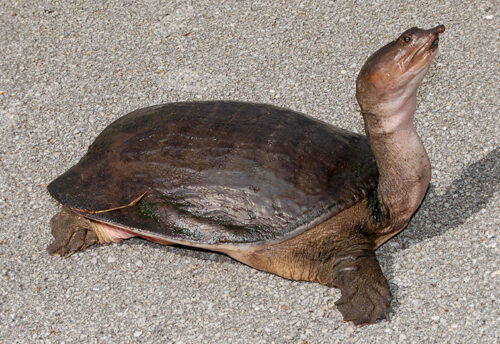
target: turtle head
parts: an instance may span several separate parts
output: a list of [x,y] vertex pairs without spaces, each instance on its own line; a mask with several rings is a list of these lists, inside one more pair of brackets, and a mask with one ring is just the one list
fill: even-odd
[[386,117],[401,113],[414,112],[416,92],[437,51],[439,38],[439,34],[445,31],[444,25],[440,25],[428,30],[424,30],[414,27],[401,34],[396,40],[389,43],[370,56],[362,68],[357,79],[357,91],[356,96],[363,113]]

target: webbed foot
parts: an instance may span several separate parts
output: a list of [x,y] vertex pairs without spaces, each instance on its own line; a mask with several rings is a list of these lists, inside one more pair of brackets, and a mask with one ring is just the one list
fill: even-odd
[[334,265],[333,285],[341,289],[342,296],[339,300],[335,302],[345,321],[351,321],[356,325],[375,323],[378,319],[384,319],[389,311],[392,297],[387,280],[383,274],[374,253],[372,249],[364,249],[359,251],[347,253],[337,258]]
[[48,245],[47,250],[50,255],[65,256],[69,256],[94,244],[99,242],[98,237],[96,233],[91,226],[90,221],[71,212],[64,208],[50,220],[50,223],[54,239],[52,243]]

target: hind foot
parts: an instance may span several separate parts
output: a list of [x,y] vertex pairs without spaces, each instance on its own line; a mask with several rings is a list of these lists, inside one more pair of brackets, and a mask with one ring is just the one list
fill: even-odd
[[97,223],[81,216],[71,211],[66,208],[62,208],[60,212],[53,217],[50,222],[54,239],[52,243],[48,245],[47,250],[50,255],[65,256],[67,257],[94,244],[116,242],[135,236],[123,231],[113,229],[112,227]]
[[391,301],[392,297],[387,280],[383,275],[379,264],[372,249],[367,249],[347,253],[337,258],[334,264],[333,273],[333,285],[341,289],[342,297],[335,303],[342,314],[345,321],[352,321],[355,325],[359,325],[373,323],[380,319],[384,319],[389,311]]

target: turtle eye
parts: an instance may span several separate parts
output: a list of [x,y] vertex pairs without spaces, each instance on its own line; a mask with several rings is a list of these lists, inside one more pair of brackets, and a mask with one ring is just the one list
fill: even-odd
[[404,36],[403,38],[404,42],[409,43],[411,41],[411,37],[409,36]]

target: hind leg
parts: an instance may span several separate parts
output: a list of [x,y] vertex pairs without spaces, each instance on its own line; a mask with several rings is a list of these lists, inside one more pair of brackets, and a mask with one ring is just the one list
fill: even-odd
[[60,212],[53,217],[50,222],[54,239],[52,243],[47,248],[49,255],[65,256],[69,256],[94,244],[101,243],[117,242],[133,236],[133,235],[120,231],[114,231],[105,227],[107,227],[87,219],[63,207]]

